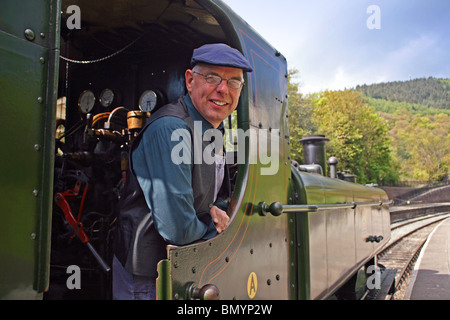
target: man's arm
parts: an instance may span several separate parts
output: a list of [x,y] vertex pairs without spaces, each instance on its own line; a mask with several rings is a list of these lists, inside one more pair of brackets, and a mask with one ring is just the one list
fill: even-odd
[[[207,225],[198,219],[193,204],[192,175],[192,164],[188,163],[175,164],[172,158],[172,150],[190,150],[191,144],[191,138],[188,125],[181,119],[174,117],[164,117],[155,121],[145,132],[139,145],[133,153],[132,158],[134,170],[149,207],[152,211],[153,219],[156,228],[162,237],[171,244],[182,245],[195,241],[209,238],[215,235],[217,231],[213,224]],[[171,141],[172,130],[179,130],[180,141]],[[188,155],[188,159],[192,158]]]

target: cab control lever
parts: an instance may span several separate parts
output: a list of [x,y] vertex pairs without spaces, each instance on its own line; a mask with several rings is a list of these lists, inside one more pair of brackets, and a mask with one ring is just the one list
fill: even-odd
[[88,248],[101,267],[105,272],[109,272],[111,269],[108,265],[103,259],[92,245],[89,238],[83,228],[83,224],[75,218],[73,214],[69,203],[67,199],[72,199],[75,195],[71,190],[61,193],[56,193],[54,199],[55,203],[60,207],[64,214],[65,218],[75,231],[76,234],[80,239]]

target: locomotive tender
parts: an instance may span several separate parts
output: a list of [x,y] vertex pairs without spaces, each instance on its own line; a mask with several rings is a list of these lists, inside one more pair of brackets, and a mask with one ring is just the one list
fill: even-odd
[[[128,147],[151,112],[185,93],[184,77],[193,49],[207,43],[225,43],[240,50],[252,64],[254,72],[247,74],[237,111],[228,119],[227,128],[253,133],[231,137],[228,153],[243,157],[230,168],[234,175],[232,197],[229,209],[230,225],[224,232],[210,240],[183,246],[167,246],[167,259],[160,262],[157,286],[159,299],[311,299],[326,299],[346,288],[356,294],[355,282],[364,267],[376,263],[375,255],[390,238],[388,199],[382,190],[326,176],[327,166],[324,158],[323,139],[312,137],[305,139],[306,165],[299,166],[290,159],[286,59],[220,0],[120,0],[110,1],[66,0],[20,1],[6,0],[0,6],[0,96],[3,148],[0,164],[2,175],[0,198],[0,298],[5,299],[47,299],[110,298],[112,247],[120,188],[126,174]],[[81,269],[81,289],[67,288],[69,265]],[[260,154],[269,155],[277,170],[263,171],[271,166]]]

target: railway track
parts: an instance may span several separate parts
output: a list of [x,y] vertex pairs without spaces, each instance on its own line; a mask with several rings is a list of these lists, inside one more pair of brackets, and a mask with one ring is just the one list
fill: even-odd
[[450,212],[443,212],[400,221],[391,224],[391,239],[377,256],[378,264],[384,266],[388,270],[396,270],[395,279],[395,290],[391,290],[386,296],[376,298],[387,300],[402,300],[409,282],[409,275],[419,254],[429,235],[440,221],[450,217]]

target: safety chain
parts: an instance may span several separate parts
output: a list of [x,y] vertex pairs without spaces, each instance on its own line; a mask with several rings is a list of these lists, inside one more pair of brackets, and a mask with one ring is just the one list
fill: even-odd
[[60,55],[60,58],[68,62],[80,64],[88,64],[95,63],[99,62],[104,61],[113,57],[119,54],[124,51],[130,47],[135,43],[142,38],[144,34],[142,34],[132,42],[127,45],[121,49],[109,55],[98,59],[92,60],[86,60],[82,61],[78,60],[74,60]]

